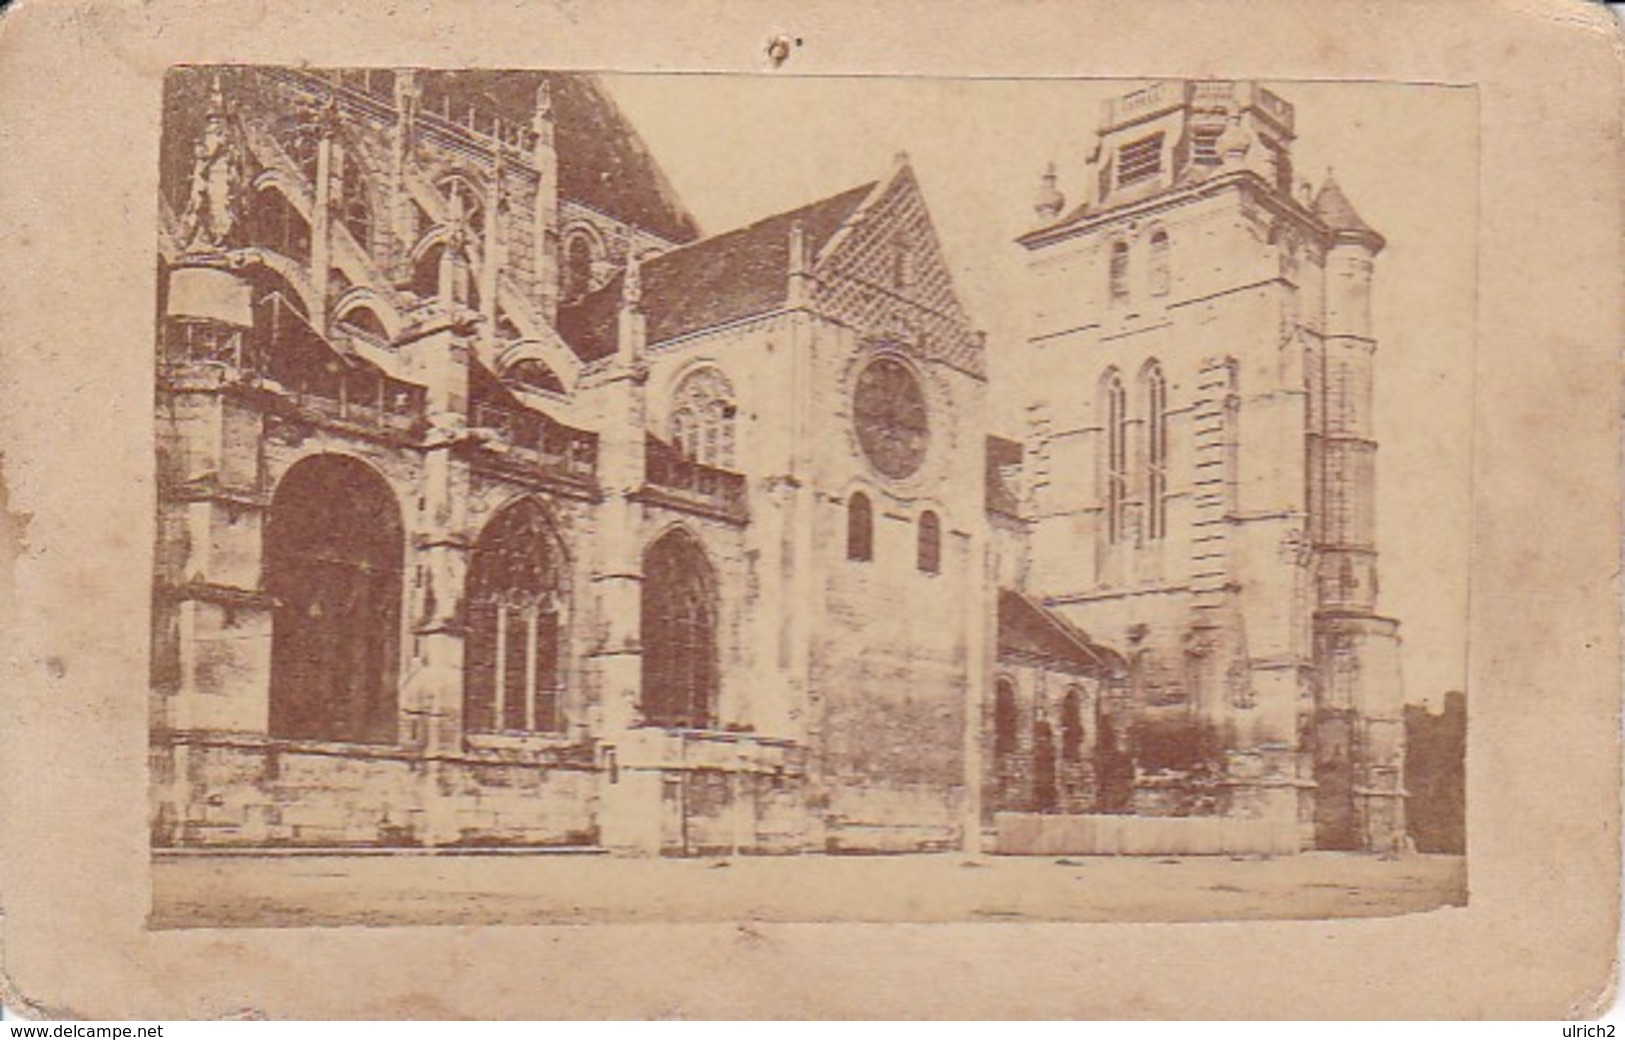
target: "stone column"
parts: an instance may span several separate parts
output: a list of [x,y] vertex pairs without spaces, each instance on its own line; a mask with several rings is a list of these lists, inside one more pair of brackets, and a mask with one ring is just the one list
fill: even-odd
[[594,539],[596,566],[589,583],[597,603],[600,638],[594,654],[599,689],[598,732],[602,756],[613,758],[615,767],[601,772],[599,835],[604,846],[628,852],[655,854],[661,849],[662,733],[641,728],[642,657],[641,634],[642,570],[642,506],[635,499],[645,479],[645,387],[648,372],[642,355],[645,333],[638,270],[635,259],[627,268],[619,321],[618,353],[612,370],[596,391],[603,401],[597,477],[603,492]]
[[1310,383],[1316,389],[1315,464],[1310,474],[1319,511],[1315,518],[1316,640],[1323,679],[1317,711],[1317,773],[1336,784],[1323,783],[1317,812],[1323,843],[1386,852],[1402,847],[1405,835],[1403,695],[1398,656],[1398,623],[1376,613],[1377,571],[1375,496],[1374,363],[1376,344],[1370,333],[1370,295],[1374,258],[1384,243],[1367,228],[1335,230],[1327,255],[1325,336]]
[[551,324],[556,322],[559,289],[558,248],[558,159],[555,143],[555,130],[550,88],[545,78],[538,87],[532,130],[535,136],[533,159],[538,176],[533,212],[533,266],[535,278],[534,298],[545,320]]
[[[469,360],[475,329],[467,314],[459,311],[431,319],[403,337],[399,348],[426,389],[427,432],[424,439],[420,507],[412,521],[408,568],[410,634],[409,661],[402,682],[402,743],[430,758],[461,753],[464,637],[462,605],[470,547],[466,510],[470,490],[468,465],[458,454],[467,430]],[[446,844],[459,836],[453,805],[440,798],[434,767],[423,772],[421,839],[428,844]]]

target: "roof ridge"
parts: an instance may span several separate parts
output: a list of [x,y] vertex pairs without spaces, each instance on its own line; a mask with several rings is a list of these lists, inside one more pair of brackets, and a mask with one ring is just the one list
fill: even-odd
[[801,205],[765,215],[745,224],[741,224],[710,235],[679,244],[650,258],[644,263],[651,264],[665,258],[690,251],[696,247],[751,231],[769,223],[812,210],[859,191],[870,192],[878,181],[873,181],[853,186]]

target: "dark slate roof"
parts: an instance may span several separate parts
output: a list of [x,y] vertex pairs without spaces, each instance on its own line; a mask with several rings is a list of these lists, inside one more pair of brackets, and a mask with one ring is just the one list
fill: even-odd
[[555,141],[560,163],[559,178],[561,195],[679,244],[699,238],[699,227],[678,197],[641,138],[595,75],[580,72],[488,71],[435,71],[424,74],[425,108],[432,111],[431,91],[450,91],[457,97],[494,103],[500,117],[517,125],[529,126],[535,112],[537,89],[544,77],[548,82],[555,114]]
[[[815,256],[876,187],[873,181],[831,197],[668,252],[645,261],[640,268],[643,311],[646,317],[647,341],[651,344],[772,310],[785,302],[789,273],[789,241],[791,226],[800,221],[810,255]],[[624,274],[619,274],[574,306],[560,308],[559,332],[583,359],[590,361],[614,352]]]
[[1084,632],[1023,594],[1009,589],[1000,589],[998,601],[998,649],[1001,660],[1009,657],[1035,659],[1072,671],[1103,677],[1119,674],[1122,667],[1121,658],[1112,651],[1094,644]]
[[1343,234],[1373,239],[1379,246],[1383,241],[1382,236],[1367,224],[1352,205],[1333,176],[1329,172],[1327,179],[1317,194],[1313,204],[1313,210],[1316,216],[1333,231]]
[[985,508],[990,512],[1018,518],[1020,514],[1019,498],[1005,477],[1005,469],[1022,466],[1024,449],[1020,442],[989,434],[986,441]]

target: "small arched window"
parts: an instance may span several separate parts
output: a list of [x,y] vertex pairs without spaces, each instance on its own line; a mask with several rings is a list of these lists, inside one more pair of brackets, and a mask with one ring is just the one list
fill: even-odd
[[1109,270],[1109,289],[1110,301],[1114,304],[1125,303],[1129,297],[1129,247],[1125,241],[1115,240],[1110,247]]
[[917,568],[922,572],[930,574],[941,573],[941,524],[938,515],[933,511],[925,511],[920,517],[918,529]]
[[486,525],[474,549],[468,580],[464,710],[464,727],[471,732],[517,731],[557,731],[563,727],[561,706],[567,585],[561,549],[553,526],[544,508],[533,499],[524,499],[502,510]]
[[994,710],[994,755],[1000,758],[1014,754],[1018,746],[1018,732],[1019,718],[1014,685],[1009,679],[1000,678],[996,684]]
[[1104,435],[1103,468],[1105,475],[1104,502],[1106,539],[1114,544],[1126,536],[1128,501],[1128,451],[1129,425],[1126,393],[1120,375],[1114,370],[1107,374],[1102,390],[1105,424]]
[[849,499],[847,513],[847,559],[857,561],[870,561],[873,557],[873,510],[869,499],[863,492],[854,492]]
[[561,300],[567,304],[577,302],[592,289],[593,248],[591,238],[585,232],[576,232],[566,239],[563,261]]
[[678,529],[662,536],[644,555],[641,612],[643,654],[641,708],[645,720],[651,725],[673,728],[710,728],[715,724],[718,683],[717,641],[718,595],[714,573],[702,547],[690,533]]
[[1084,730],[1082,714],[1083,695],[1079,687],[1073,686],[1068,689],[1062,701],[1060,716],[1061,737],[1060,742],[1061,761],[1068,763],[1075,763],[1081,760],[1084,737]]
[[393,743],[397,736],[397,688],[404,539],[400,511],[393,492],[377,472],[354,457],[324,453],[301,460],[280,481],[273,497],[265,531],[265,587],[273,603],[268,733],[273,737],[367,743]]
[[1150,263],[1149,270],[1151,295],[1158,297],[1165,296],[1171,291],[1170,245],[1168,236],[1165,230],[1159,228],[1152,233],[1150,241]]
[[1146,449],[1147,537],[1154,540],[1164,538],[1167,530],[1167,470],[1168,448],[1167,395],[1166,381],[1159,364],[1153,361],[1144,371],[1146,402]]
[[736,406],[732,386],[721,371],[707,366],[690,373],[680,382],[674,394],[670,432],[672,442],[685,457],[709,466],[732,468],[734,460]]

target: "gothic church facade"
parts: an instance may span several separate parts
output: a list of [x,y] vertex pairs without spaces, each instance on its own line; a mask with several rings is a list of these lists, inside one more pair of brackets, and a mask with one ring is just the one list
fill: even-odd
[[[175,69],[166,81],[157,326],[158,532],[153,600],[152,825],[155,846],[573,846],[645,853],[895,851],[1019,844],[1030,821],[1165,817],[1264,821],[1294,847],[1376,847],[1403,817],[1392,732],[1384,727],[1394,626],[1374,614],[1375,557],[1370,538],[1369,329],[1360,324],[1370,258],[1382,245],[1332,185],[1307,207],[1262,166],[1271,141],[1290,146],[1290,108],[1237,84],[1216,116],[1191,100],[1213,85],[1164,85],[1182,104],[1135,121],[1161,134],[1154,174],[1127,128],[1105,128],[1100,198],[1070,212],[1046,195],[1043,227],[1026,237],[1041,298],[1067,301],[1039,305],[1029,361],[1087,391],[1033,402],[1026,444],[992,435],[987,349],[958,300],[907,157],[872,182],[732,231],[704,237],[604,88],[588,75],[260,69]],[[1223,147],[1188,143],[1229,117]],[[1210,277],[1202,249],[1228,258]]]

